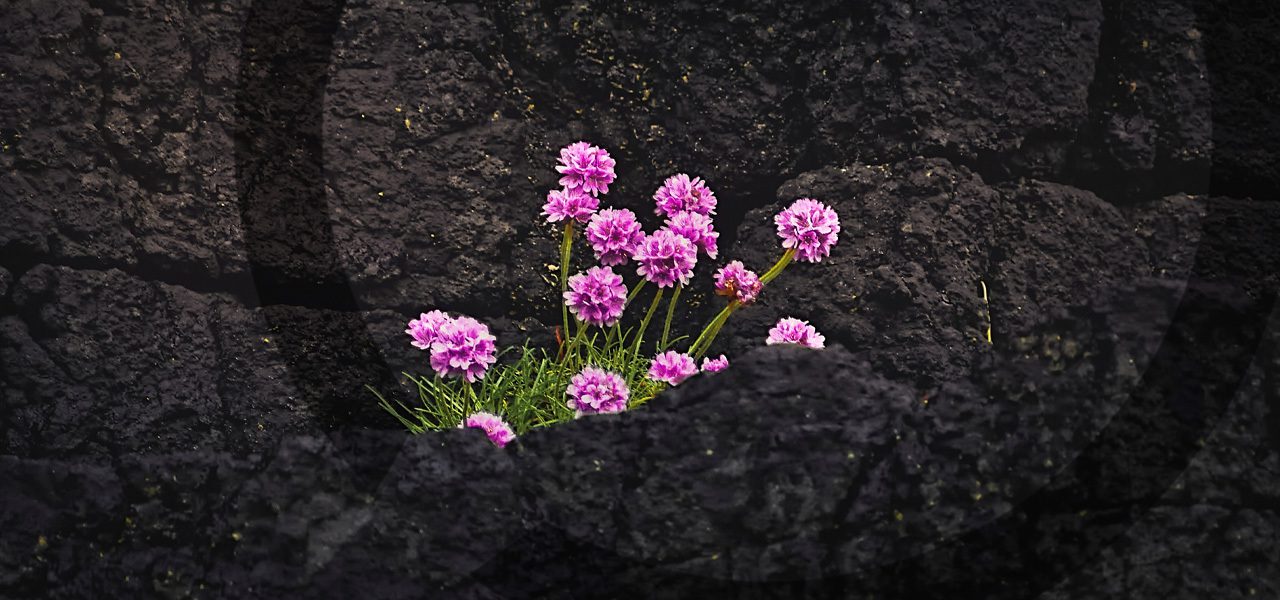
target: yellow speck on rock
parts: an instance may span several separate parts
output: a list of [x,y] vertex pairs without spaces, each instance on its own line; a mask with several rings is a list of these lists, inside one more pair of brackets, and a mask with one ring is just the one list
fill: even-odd
[[121,60],[122,56],[120,52],[114,52],[113,56],[114,60]]
[[895,510],[894,513],[894,517],[896,521],[903,521],[905,517],[903,513]]
[[48,540],[44,535],[40,535],[37,539],[36,546],[37,550],[42,550],[48,547]]
[[265,343],[267,344],[271,343],[269,338],[265,337],[262,338],[263,343]]
[[237,531],[233,531],[231,534],[232,541],[233,540],[237,542],[241,541],[242,537],[243,537],[241,533]]
[[411,121],[409,118],[405,118],[404,121],[404,125],[406,129],[411,129]]

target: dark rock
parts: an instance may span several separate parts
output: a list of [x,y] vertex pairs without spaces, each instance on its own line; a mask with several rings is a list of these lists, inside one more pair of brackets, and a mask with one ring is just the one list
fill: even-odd
[[130,268],[140,264],[170,274],[191,269],[207,275],[242,272],[246,268],[234,188],[235,167],[229,127],[243,11],[234,5],[214,7],[163,7],[119,2],[107,7],[74,0],[54,3],[24,3],[5,12],[6,29],[17,35],[0,55],[0,71],[5,71],[8,89],[0,109],[4,114],[1,186],[14,206],[6,205],[0,243],[5,252],[106,267]]
[[1276,53],[1269,51],[1279,42],[1277,25],[1280,19],[1275,6],[1266,2],[1225,3],[1196,1],[1196,29],[1188,34],[1201,36],[1208,67],[1208,77],[1212,86],[1213,152],[1211,193],[1240,198],[1275,199],[1280,192],[1280,144],[1274,134],[1280,127],[1280,119],[1267,100],[1280,92],[1280,67]]
[[879,163],[920,154],[950,157],[954,162],[979,169],[985,177],[1052,175],[1064,164],[1066,149],[1085,120],[1104,15],[1098,3],[1023,2],[982,7],[938,2],[915,3],[876,2],[847,17],[821,45],[808,65],[807,103],[813,116],[822,154]]
[[1003,196],[993,233],[990,268],[993,277],[988,286],[992,335],[1011,341],[1034,324],[1053,317],[1055,311],[1067,306],[1084,304],[1149,272],[1145,249],[1120,211],[1091,193],[1052,183],[1028,181],[1002,187]]
[[1117,1],[1101,2],[1104,15],[1097,68],[1089,93],[1089,123],[1084,126],[1073,150],[1072,167],[1084,186],[1116,201],[1177,192],[1204,193],[1209,190],[1211,160],[1214,156],[1213,95],[1203,34],[1197,22],[1197,15],[1190,2],[1173,0],[1140,4]]
[[[748,214],[740,243],[726,252],[726,259],[739,259],[761,274],[783,254],[771,223],[774,214],[796,197],[812,197],[828,203],[839,213],[843,229],[830,257],[817,264],[795,262],[765,291],[760,302],[735,314],[723,331],[722,347],[732,355],[761,344],[778,317],[789,316],[810,320],[829,340],[868,358],[879,373],[928,384],[960,377],[975,358],[987,352],[981,282],[988,277],[989,246],[1000,201],[998,195],[971,172],[939,159],[918,159],[890,165],[831,168],[803,175],[778,189],[780,204]],[[892,329],[880,325],[892,321]]]
[[[1280,276],[1275,125],[1274,11],[1242,3],[1021,2],[749,5],[516,2],[501,4],[241,0],[189,6],[130,0],[16,2],[0,14],[0,199],[0,597],[936,597],[1273,597],[1277,591],[1273,554],[1280,489],[1280,362],[1274,316],[1265,336],[1258,317],[1272,308]],[[653,230],[652,191],[675,171],[706,177],[720,196],[721,251],[763,271],[781,254],[770,217],[795,196],[816,196],[839,209],[845,229],[831,259],[790,267],[757,305],[735,316],[718,344],[734,361],[728,373],[700,376],[625,415],[590,418],[529,434],[503,452],[472,430],[408,437],[364,388],[405,395],[398,373],[425,371],[423,353],[405,344],[405,321],[434,307],[483,317],[504,344],[549,343],[557,316],[553,263],[560,232],[538,219],[559,147],[584,138],[611,149],[621,177],[603,203],[634,209]],[[827,351],[759,347],[774,319],[787,313],[812,320],[829,338]],[[692,299],[703,322],[722,301],[705,292],[714,261],[702,261]]]
[[121,453],[194,450],[250,452],[288,433],[310,432],[358,423],[390,424],[365,385],[391,392],[397,374],[423,359],[402,340],[405,319],[387,311],[352,313],[282,306],[247,309],[226,296],[197,293],[182,287],[138,280],[118,271],[91,271],[39,266],[24,274],[13,295],[22,319],[4,319],[0,342],[8,356],[1,367],[6,381],[6,412],[13,425],[7,432],[6,449],[13,453],[99,461]]

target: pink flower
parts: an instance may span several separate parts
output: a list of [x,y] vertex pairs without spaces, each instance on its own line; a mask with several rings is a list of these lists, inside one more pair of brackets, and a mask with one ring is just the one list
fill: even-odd
[[682,285],[687,283],[692,274],[697,258],[697,248],[690,240],[663,228],[646,237],[638,246],[633,255],[633,259],[639,264],[637,271],[639,275],[661,287],[670,287],[678,282]]
[[607,193],[609,184],[615,180],[614,161],[606,150],[593,146],[586,142],[582,141],[568,145],[560,151],[559,165],[555,169],[562,174],[559,184],[568,189],[574,189],[593,196]]
[[722,354],[721,356],[715,359],[709,358],[711,357],[704,358],[701,368],[702,372],[718,372],[722,371],[728,367],[729,362],[726,356]]
[[441,376],[461,375],[470,383],[483,378],[489,366],[496,362],[496,339],[485,325],[470,317],[460,316],[443,324],[431,346],[430,365]]
[[617,413],[626,410],[629,394],[629,390],[624,380],[620,375],[587,365],[579,374],[572,377],[571,382],[566,389],[566,393],[570,398],[567,404],[569,408],[573,408],[577,417],[587,414]]
[[715,294],[732,297],[744,305],[753,303],[763,287],[756,273],[747,269],[741,261],[732,261],[717,271],[715,278]]
[[566,188],[561,190],[552,190],[548,195],[541,214],[546,215],[549,223],[571,219],[585,223],[597,210],[599,203],[598,199],[577,189]]
[[490,441],[499,447],[504,447],[516,437],[511,427],[498,416],[487,412],[476,412],[467,417],[458,427],[474,428],[483,429]]
[[674,351],[667,351],[656,356],[652,362],[648,374],[649,379],[665,382],[673,386],[678,385],[686,379],[698,372],[698,368],[693,358],[687,354]]
[[701,249],[710,258],[714,259],[717,255],[717,239],[719,234],[714,230],[712,218],[706,215],[690,211],[677,213],[666,220],[666,227],[673,232],[688,239]]
[[783,344],[795,344],[816,349],[824,348],[825,337],[806,321],[788,317],[780,319],[770,331],[766,341],[766,345]]
[[434,310],[429,313],[422,313],[418,319],[411,320],[405,332],[414,338],[412,345],[428,351],[438,335],[440,327],[453,319],[440,310]]
[[656,208],[655,213],[660,215],[673,216],[678,213],[689,211],[705,215],[714,214],[717,201],[714,194],[700,178],[691,178],[685,174],[677,174],[665,180],[664,184],[655,192],[654,197]]
[[590,325],[605,326],[616,324],[622,314],[626,300],[627,291],[621,276],[614,273],[611,267],[593,267],[586,272],[577,274],[569,278],[568,283],[569,290],[564,293],[564,300],[570,311],[580,320]]
[[792,205],[775,216],[778,236],[783,240],[783,247],[788,249],[796,248],[796,260],[811,262],[819,262],[829,254],[830,249],[837,241],[840,228],[838,216],[834,210],[822,203],[808,198],[802,198],[795,201]]
[[600,263],[605,266],[626,264],[638,245],[644,238],[644,234],[641,230],[641,225],[632,211],[625,209],[604,209],[592,216],[585,232],[586,239],[591,244]]

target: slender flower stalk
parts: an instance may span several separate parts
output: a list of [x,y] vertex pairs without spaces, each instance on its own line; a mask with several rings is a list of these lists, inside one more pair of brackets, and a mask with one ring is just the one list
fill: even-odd
[[768,283],[778,276],[792,261],[797,251],[794,247],[786,250],[782,256],[765,274],[760,277],[760,282],[762,285]]
[[734,311],[742,305],[739,301],[735,300],[729,303],[707,326],[691,346],[688,352],[696,358],[701,358],[708,348],[723,325]]
[[663,349],[667,348],[671,324],[678,299],[684,286],[682,285],[677,285],[669,302],[664,325],[662,337],[659,347]]
[[580,323],[573,338],[568,341],[564,354],[564,359],[567,360],[572,354],[582,339],[586,329],[589,328],[584,324]]
[[627,297],[625,306],[629,306],[632,301],[640,292],[645,286],[648,280],[641,279],[630,292]]
[[659,288],[650,306],[642,320],[640,327],[637,333],[633,354],[638,359],[639,356],[644,334],[651,319],[657,309],[665,291],[663,288]]
[[[561,260],[559,272],[562,313],[562,332],[566,339],[569,334],[569,328],[568,305],[563,300],[564,295],[568,288],[569,266],[574,228],[574,220],[566,220],[561,248]],[[565,347],[561,347],[561,355],[563,358]]]

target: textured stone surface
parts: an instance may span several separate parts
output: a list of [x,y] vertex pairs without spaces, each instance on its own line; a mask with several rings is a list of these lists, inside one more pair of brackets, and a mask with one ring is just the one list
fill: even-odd
[[[1268,598],[1280,593],[1275,557],[1280,466],[1280,365],[1275,322],[1260,336],[1280,278],[1276,117],[1275,10],[1264,3],[982,2],[755,3],[746,8],[698,4],[241,0],[188,6],[133,0],[12,2],[0,20],[0,546],[0,598],[33,597],[711,597]],[[719,342],[735,364],[726,374],[699,377],[630,414],[586,419],[532,434],[502,452],[471,430],[406,437],[363,386],[393,391],[399,372],[423,370],[423,354],[404,343],[404,321],[431,306],[482,316],[504,343],[547,343],[556,317],[552,262],[558,234],[537,218],[558,147],[580,138],[607,146],[618,160],[620,178],[605,203],[634,209],[654,228],[650,195],[666,175],[682,171],[707,178],[719,196],[722,251],[764,270],[779,252],[769,217],[796,196],[817,196],[838,208],[845,228],[829,261],[790,267],[756,306],[735,316]],[[827,352],[757,347],[782,313],[810,319],[829,336]],[[696,312],[676,329],[692,329],[714,313],[721,299],[690,289]]]

